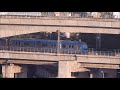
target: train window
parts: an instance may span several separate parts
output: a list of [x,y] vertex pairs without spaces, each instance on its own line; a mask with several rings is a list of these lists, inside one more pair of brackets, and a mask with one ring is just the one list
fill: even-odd
[[71,45],[72,48],[74,48],[74,45]]
[[71,48],[71,45],[69,45],[69,48]]
[[47,47],[47,45],[48,44],[44,43],[43,42],[42,47]]
[[20,42],[10,42],[9,44],[11,45],[20,46]]
[[55,44],[51,44],[51,47],[55,47]]
[[17,42],[15,42],[15,45],[17,45]]
[[28,42],[24,42],[24,45],[27,46],[30,44]]
[[62,48],[66,48],[66,45],[62,45]]
[[50,46],[51,47],[53,47],[52,43]]
[[37,42],[37,45],[41,45],[41,42]]
[[49,47],[51,47],[51,44],[46,45]]
[[74,45],[69,45],[69,48],[74,48]]
[[55,46],[52,47],[56,47],[56,44],[52,44]]
[[37,46],[41,46],[43,45],[39,42],[37,42]]
[[86,49],[87,49],[87,45],[83,45],[83,48]]
[[20,46],[20,42],[18,42],[19,47]]

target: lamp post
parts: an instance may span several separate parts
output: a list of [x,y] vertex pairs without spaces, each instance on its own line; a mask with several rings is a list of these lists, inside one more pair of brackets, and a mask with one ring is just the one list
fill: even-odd
[[[5,64],[5,78],[7,78],[6,73],[7,75],[7,69],[8,63],[6,62],[10,59],[8,58],[7,57]],[[5,41],[6,45],[6,49],[9,50],[9,39],[5,38],[6,42]]]
[[5,38],[6,42],[6,45],[8,51],[9,49],[9,39]]
[[99,50],[101,49],[101,34],[97,34],[96,41],[96,49]]
[[58,36],[57,40],[58,38],[57,43],[57,54],[61,53],[60,52],[60,31],[58,30],[57,29]]
[[102,75],[102,78],[104,78],[104,73],[105,72],[101,71]]

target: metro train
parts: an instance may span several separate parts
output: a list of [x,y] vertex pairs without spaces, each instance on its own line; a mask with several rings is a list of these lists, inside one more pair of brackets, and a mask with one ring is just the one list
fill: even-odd
[[[0,39],[0,46],[4,46],[8,45],[7,46],[9,45],[9,47],[24,47],[24,49],[28,47],[33,48],[38,48],[37,51],[41,51],[41,49],[43,50],[52,49],[52,52],[57,52],[58,42],[55,40],[42,40],[28,39],[10,39],[9,42],[7,41],[8,42],[6,45],[6,40],[4,39]],[[79,54],[81,53],[86,54],[88,51],[88,47],[86,43],[81,41],[75,41],[61,40],[59,43],[59,47],[60,53],[79,53]]]

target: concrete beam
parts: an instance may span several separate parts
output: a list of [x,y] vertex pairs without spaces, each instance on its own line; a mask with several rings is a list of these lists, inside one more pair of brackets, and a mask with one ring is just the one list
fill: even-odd
[[108,68],[113,69],[120,69],[120,66],[118,65],[105,64],[97,64],[85,63],[81,63],[81,67],[90,68],[104,68],[108,69],[106,68],[110,69]]
[[89,19],[73,18],[58,18],[54,17],[50,18],[46,17],[36,18],[22,18],[16,17],[18,18],[13,17],[15,18],[0,17],[0,37],[6,37],[18,35],[33,33],[40,32],[56,32],[56,30],[60,30],[60,32],[71,32],[88,33],[95,33],[112,34],[120,34],[120,21],[118,20],[112,19],[114,20],[104,19]]
[[100,28],[92,28],[78,27],[72,27],[58,26],[31,26],[33,25],[29,26],[26,26],[22,25],[24,26],[9,25],[0,25],[1,30],[0,31],[0,37],[6,37],[18,35],[27,34],[41,32],[56,32],[56,30],[60,30],[60,32],[64,32],[77,33],[94,33],[109,34],[120,34],[120,30],[118,29],[111,29],[107,28],[109,29],[105,28],[106,29]]
[[77,61],[81,63],[87,63],[100,64],[118,64],[116,65],[120,64],[120,57],[118,56],[107,56],[93,55],[80,55],[78,56],[77,57]]
[[23,17],[11,17],[7,16],[9,17],[0,17],[0,23],[9,24],[35,24],[40,25],[38,24],[47,25],[62,25],[77,26],[75,25],[80,26],[80,25],[85,26],[94,26],[109,27],[120,27],[119,24],[120,26],[120,20],[116,19],[103,19],[87,18],[75,18],[59,17],[36,17],[38,18],[30,17],[31,18]]
[[[90,55],[76,55],[76,58],[75,55],[65,54],[60,54],[60,56],[58,56],[54,53],[55,54],[51,53],[39,53],[35,52],[37,53],[33,52],[6,52],[8,51],[4,52],[5,51],[1,52],[0,53],[0,58],[4,58],[5,59],[9,58],[14,59],[20,59],[21,61],[23,60],[27,60],[31,61],[30,60],[34,61],[38,60],[41,61],[45,60],[43,61],[50,61],[57,62],[61,60],[62,61],[66,61],[71,60],[69,61],[74,61],[76,60],[78,62],[82,63],[86,63],[101,64],[114,64],[119,65],[120,63],[120,57],[116,56],[106,56]],[[77,56],[77,60],[76,59]]]
[[0,60],[0,64],[2,64],[6,62],[6,60]]
[[71,61],[71,72],[83,72],[90,71],[90,70],[86,68],[81,66],[81,63],[79,63],[76,61]]
[[57,62],[53,62],[41,61],[37,61],[33,60],[35,61],[31,60],[10,60],[6,63],[8,63],[21,64],[27,64],[40,65],[51,64],[55,64]]

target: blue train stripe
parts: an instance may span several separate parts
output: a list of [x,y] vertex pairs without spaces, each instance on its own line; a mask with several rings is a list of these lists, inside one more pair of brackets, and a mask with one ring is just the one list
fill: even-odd
[[[57,41],[44,40],[11,40],[11,42],[30,42],[35,43],[36,42],[43,43],[56,44],[57,44]],[[74,41],[75,42],[71,41],[60,41],[61,44],[84,44],[84,42],[80,42]]]

